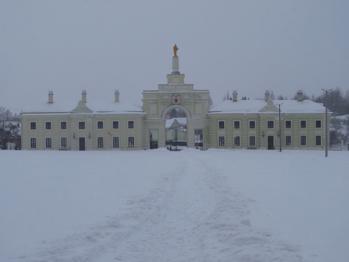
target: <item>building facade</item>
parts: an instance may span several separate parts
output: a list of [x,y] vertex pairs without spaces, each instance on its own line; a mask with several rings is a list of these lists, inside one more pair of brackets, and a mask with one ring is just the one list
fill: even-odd
[[21,114],[22,128],[22,148],[28,150],[82,150],[149,149],[174,145],[178,145],[204,149],[215,148],[275,149],[281,146],[285,149],[323,149],[325,142],[325,108],[320,104],[305,99],[300,91],[295,100],[274,100],[270,94],[265,93],[265,99],[255,100],[239,99],[235,90],[232,97],[218,105],[212,105],[209,90],[194,89],[194,85],[185,82],[185,75],[179,71],[179,59],[175,48],[172,60],[172,72],[167,75],[167,83],[158,85],[157,89],[143,91],[142,107],[129,106],[119,99],[119,91],[115,91],[113,101],[100,105],[96,105],[88,101],[86,91],[82,91],[81,98],[75,107],[62,108],[54,99],[53,92],[49,92],[48,101],[41,107],[34,109],[27,110]]

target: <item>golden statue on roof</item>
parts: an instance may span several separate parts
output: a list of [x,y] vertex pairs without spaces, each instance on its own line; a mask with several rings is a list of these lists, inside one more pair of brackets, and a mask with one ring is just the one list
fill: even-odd
[[177,52],[179,49],[176,44],[173,46],[173,54],[176,58],[177,56]]

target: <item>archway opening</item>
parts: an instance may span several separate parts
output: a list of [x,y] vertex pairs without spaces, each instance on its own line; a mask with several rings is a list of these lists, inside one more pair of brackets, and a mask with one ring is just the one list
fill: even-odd
[[173,107],[175,108],[171,108],[166,114],[165,117],[166,145],[169,146],[187,146],[187,128],[188,118],[186,112],[180,107]]

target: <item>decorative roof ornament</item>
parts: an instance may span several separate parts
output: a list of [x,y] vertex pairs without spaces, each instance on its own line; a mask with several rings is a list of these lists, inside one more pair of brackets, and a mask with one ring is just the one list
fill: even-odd
[[177,53],[179,49],[176,44],[173,46],[173,55],[174,57],[178,57]]

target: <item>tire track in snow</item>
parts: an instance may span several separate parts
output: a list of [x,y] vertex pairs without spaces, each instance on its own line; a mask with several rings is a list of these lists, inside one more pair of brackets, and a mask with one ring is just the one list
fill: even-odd
[[[62,239],[49,243],[47,248],[41,250],[32,256],[21,256],[17,258],[23,261],[42,262],[86,262],[95,261],[110,249],[116,248],[139,231],[145,224],[154,223],[157,219],[159,211],[167,204],[167,199],[171,196],[179,177],[174,176],[172,172],[163,177],[158,185],[146,195],[140,198],[135,198],[128,201],[126,207],[118,212],[118,214],[108,220],[105,224],[92,227],[86,232],[74,234]],[[179,173],[181,174],[184,168],[181,168]]]
[[229,185],[226,177],[215,167],[210,166],[210,161],[201,155],[200,164],[204,166],[206,171],[205,176],[206,182],[210,185],[216,196],[216,206],[211,214],[204,223],[200,225],[199,231],[203,233],[202,237],[205,241],[205,253],[210,261],[221,261],[268,262],[272,261],[295,262],[299,262],[303,261],[299,248],[293,245],[274,239],[270,233],[261,231],[254,227],[249,220],[249,206],[252,200],[246,199],[238,192],[233,192]]

